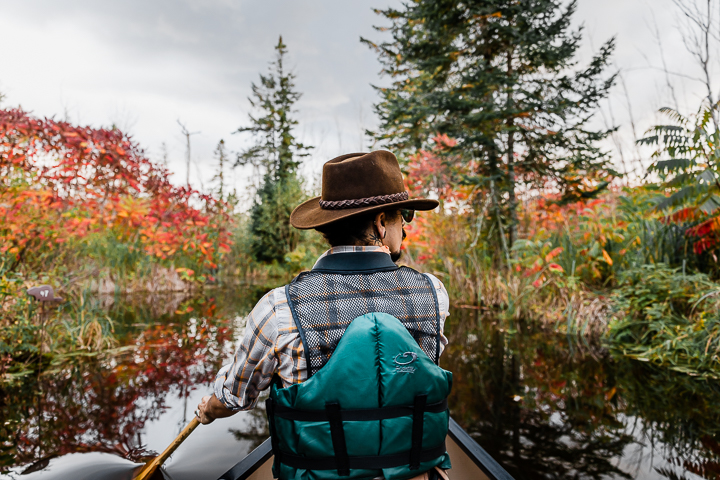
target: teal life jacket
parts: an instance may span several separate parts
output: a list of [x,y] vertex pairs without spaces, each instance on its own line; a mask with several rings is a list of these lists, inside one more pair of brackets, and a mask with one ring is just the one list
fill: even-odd
[[[434,467],[451,468],[444,442],[448,431],[449,415],[447,401],[452,382],[452,374],[440,368],[428,354],[439,354],[439,318],[434,288],[427,277],[410,269],[403,271],[392,263],[387,254],[362,253],[360,269],[347,270],[351,254],[338,254],[325,258],[333,260],[319,265],[332,268],[317,268],[302,282],[300,290],[290,290],[298,279],[288,287],[288,300],[308,358],[308,381],[283,388],[274,381],[266,405],[275,460],[273,467],[274,477],[284,480],[369,479],[381,476],[388,480],[406,480]],[[325,317],[317,318],[319,309],[306,306],[305,313],[315,312],[310,321],[298,309],[310,296],[305,288],[315,289],[337,275],[345,276],[345,283],[339,292],[327,289],[316,295],[317,304],[326,304]],[[344,320],[338,313],[355,314],[361,303],[357,298],[364,299],[366,312],[374,306],[387,312],[375,311]],[[415,297],[411,306],[407,301],[412,294],[431,296],[426,310],[422,299]],[[397,293],[394,301],[387,301],[388,291]],[[386,311],[396,311],[403,317],[402,321]],[[431,306],[434,311],[433,319],[426,318]],[[331,313],[330,303],[339,307],[335,313]],[[342,284],[336,276],[330,284]],[[340,307],[349,298],[348,309]],[[370,282],[377,288],[367,289]],[[338,293],[338,299],[329,297]]]

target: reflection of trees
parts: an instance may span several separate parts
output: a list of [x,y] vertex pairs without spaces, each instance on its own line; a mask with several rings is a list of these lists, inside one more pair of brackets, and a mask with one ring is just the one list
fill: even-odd
[[[446,328],[451,337],[447,353],[443,358],[443,366],[454,372],[454,383],[451,406],[453,417],[518,479],[578,478],[631,478],[629,472],[623,472],[615,465],[625,449],[640,437],[648,444],[658,446],[664,458],[671,464],[709,479],[720,479],[720,445],[718,441],[720,433],[720,386],[639,363],[599,356],[596,350],[573,351],[566,338],[548,332],[528,331],[508,334],[485,318],[478,318],[475,312],[459,311],[451,315],[452,323]],[[668,478],[683,478],[671,469],[665,468],[655,472]],[[632,432],[628,418],[645,430]]]
[[[659,443],[670,446],[665,454],[670,462],[707,479],[720,479],[720,408],[720,384],[713,381],[701,380],[669,370],[656,368],[642,363],[621,358],[615,365],[618,381],[622,386],[622,397],[626,415],[642,417],[644,426],[643,436],[653,443]],[[668,478],[669,469],[659,469],[658,473]]]
[[255,449],[269,437],[269,431],[264,403],[268,395],[266,391],[261,395],[256,407],[246,413],[248,422],[242,429],[230,429],[230,431],[237,440],[245,440],[251,442],[250,450]]
[[162,414],[168,393],[179,390],[186,395],[197,385],[211,382],[220,365],[230,354],[233,342],[230,317],[215,318],[216,305],[213,300],[201,299],[187,304],[193,307],[192,313],[157,319],[166,321],[144,326],[138,335],[136,316],[121,312],[112,312],[117,331],[127,332],[121,343],[125,349],[117,355],[76,357],[54,372],[47,372],[29,382],[3,392],[1,406],[3,423],[10,422],[16,426],[8,437],[1,439],[4,464],[21,465],[70,452],[97,451],[114,452],[135,460],[147,454],[141,447],[140,431],[148,421],[156,419]]
[[452,414],[516,479],[553,478],[599,478],[603,477],[630,478],[612,463],[632,440],[612,413],[613,405],[610,401],[615,391],[613,379],[598,361],[587,355],[571,356],[566,345],[558,345],[530,334],[508,335],[485,320],[479,323],[478,318],[469,312],[457,312],[453,324],[448,329],[452,336],[443,365],[454,373]]

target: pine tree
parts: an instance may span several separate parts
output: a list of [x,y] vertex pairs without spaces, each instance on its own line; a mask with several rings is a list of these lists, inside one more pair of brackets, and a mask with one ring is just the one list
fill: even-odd
[[[429,140],[437,134],[445,134],[457,141],[455,147],[445,149],[449,159],[459,159],[466,182],[477,185],[480,192],[488,194],[506,256],[517,236],[517,193],[534,188],[555,188],[568,200],[592,196],[607,185],[605,178],[612,174],[607,158],[595,145],[610,132],[590,130],[587,124],[614,83],[614,76],[605,74],[614,43],[613,39],[604,44],[587,66],[580,68],[575,59],[581,40],[581,29],[572,30],[571,20],[576,8],[575,0],[566,5],[560,0],[418,0],[402,4],[404,8],[375,11],[391,21],[392,40],[379,44],[362,39],[378,52],[385,74],[393,80],[388,88],[377,88],[383,100],[375,107],[380,119],[380,131],[371,134],[404,156],[430,147]],[[478,195],[474,205],[479,212],[481,203]]]
[[276,48],[276,58],[271,64],[267,75],[260,75],[260,84],[252,83],[252,95],[248,100],[257,114],[249,114],[250,126],[238,128],[238,132],[251,134],[255,140],[254,145],[238,154],[235,166],[253,165],[256,176],[263,175],[250,214],[251,249],[255,259],[266,262],[283,261],[286,254],[294,249],[298,240],[298,233],[289,224],[290,213],[303,198],[302,186],[297,171],[302,159],[309,149],[295,138],[293,131],[298,122],[293,117],[295,104],[302,95],[295,90],[295,75],[286,71],[284,63],[287,47],[280,37]]

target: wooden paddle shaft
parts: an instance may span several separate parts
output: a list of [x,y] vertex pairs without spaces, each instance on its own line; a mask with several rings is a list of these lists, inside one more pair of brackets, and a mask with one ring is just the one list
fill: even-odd
[[162,465],[169,457],[183,442],[194,430],[200,423],[199,419],[195,415],[191,421],[161,454],[146,464],[134,478],[134,480],[146,480],[150,478],[158,467]]

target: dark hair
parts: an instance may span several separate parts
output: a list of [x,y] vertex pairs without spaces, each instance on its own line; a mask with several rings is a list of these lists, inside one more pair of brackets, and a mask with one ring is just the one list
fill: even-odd
[[[331,247],[346,245],[367,245],[372,243],[367,233],[371,227],[376,216],[381,211],[374,211],[369,213],[355,216],[334,222],[330,224],[316,228],[317,231],[321,233]],[[393,209],[383,210],[389,218],[394,218],[399,212],[399,210]]]

